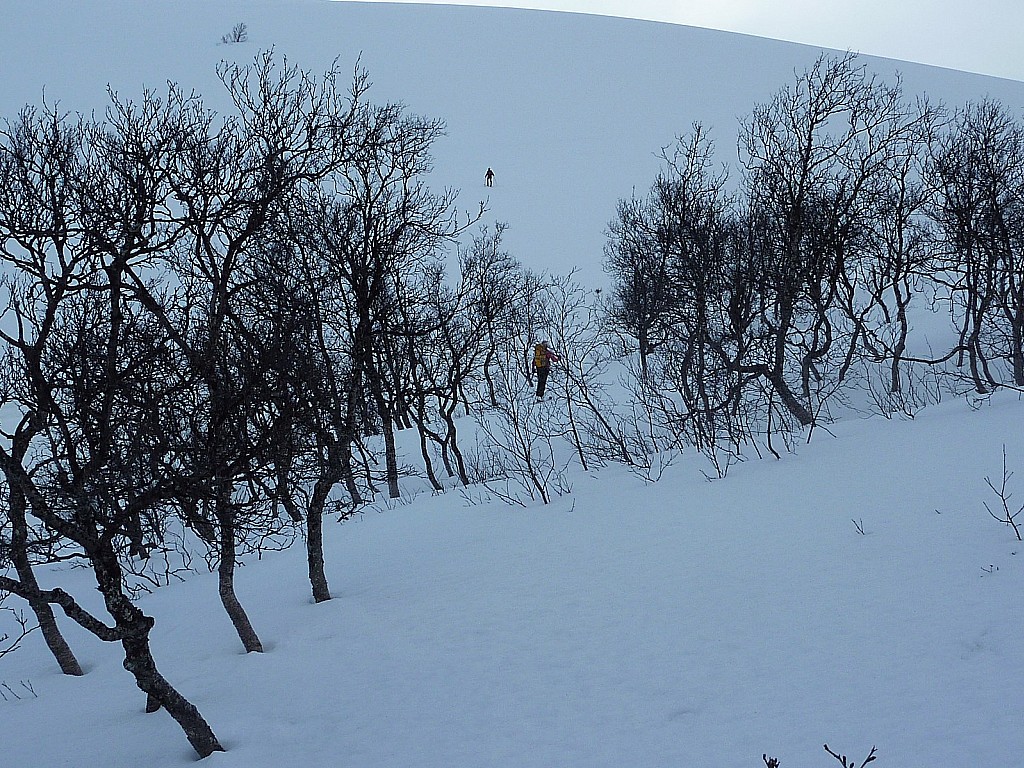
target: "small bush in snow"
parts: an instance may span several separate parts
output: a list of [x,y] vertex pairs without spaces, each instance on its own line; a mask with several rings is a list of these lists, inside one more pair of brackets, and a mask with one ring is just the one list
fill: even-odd
[[1024,505],[1019,506],[1014,512],[1009,504],[1013,494],[1008,490],[1008,484],[1014,473],[1007,470],[1005,444],[1003,448],[1002,475],[1000,484],[998,488],[989,477],[984,478],[986,483],[999,500],[998,509],[994,511],[987,502],[983,502],[986,509],[993,518],[1007,526],[1012,527],[1018,541],[1022,540],[1021,531],[1016,519],[1024,509]]
[[[877,749],[873,746],[865,759],[859,765],[854,761],[850,761],[847,756],[832,751],[826,743],[823,747],[827,753],[835,758],[845,768],[864,768],[870,763],[877,759]],[[777,758],[770,757],[765,753],[762,758],[766,768],[780,768],[781,764]]]
[[19,682],[18,688],[13,688],[6,682],[0,683],[0,696],[6,703],[12,700],[20,700],[29,696],[33,698],[38,698],[38,694],[36,693],[30,680],[24,680]]
[[836,759],[845,768],[864,768],[870,763],[877,759],[876,752],[876,747],[872,747],[867,757],[858,765],[853,761],[849,761],[847,757],[834,752],[825,743],[824,747],[825,751]]
[[8,615],[17,627],[15,631],[0,631],[0,658],[18,649],[27,635],[39,627],[30,625],[23,611],[18,611],[3,605],[6,594],[0,594],[0,615]]

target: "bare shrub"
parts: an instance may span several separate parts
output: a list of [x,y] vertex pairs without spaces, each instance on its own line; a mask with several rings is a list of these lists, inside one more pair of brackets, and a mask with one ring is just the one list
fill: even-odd
[[[837,760],[845,768],[864,768],[870,763],[877,759],[877,749],[873,746],[867,756],[859,765],[854,761],[850,761],[847,756],[832,751],[826,743],[824,746],[826,752]],[[780,768],[781,764],[780,760],[774,757],[769,757],[766,753],[761,756],[766,768]]]
[[560,458],[556,449],[557,438],[564,430],[559,412],[541,401],[533,403],[533,395],[517,391],[517,372],[505,370],[499,384],[504,390],[499,396],[500,406],[478,416],[482,452],[481,465],[491,477],[483,482],[488,491],[505,502],[522,506],[537,500],[547,504],[556,496],[568,493],[571,487],[565,474],[568,461]]
[[5,681],[0,684],[0,696],[5,702],[9,702],[12,698],[15,700],[20,700],[29,696],[33,698],[38,698],[38,694],[36,693],[30,680],[21,680],[16,688]]
[[226,44],[246,43],[248,39],[248,32],[247,25],[243,22],[239,22],[232,28],[231,32],[222,36],[221,43]]
[[999,499],[998,509],[993,510],[987,502],[983,502],[986,509],[994,519],[1012,528],[1018,541],[1022,540],[1021,531],[1016,519],[1024,509],[1024,505],[1019,506],[1014,512],[1010,504],[1010,500],[1013,494],[1008,489],[1009,482],[1013,476],[1013,472],[1007,469],[1005,444],[1002,450],[1002,475],[998,487],[989,477],[985,477],[986,484]]
[[835,758],[845,768],[865,768],[866,765],[877,759],[877,749],[873,746],[865,759],[858,766],[856,762],[848,760],[847,756],[832,751],[826,743],[823,747],[827,753]]
[[39,626],[30,626],[25,613],[3,605],[3,601],[7,597],[7,593],[0,593],[0,615],[8,615],[18,628],[12,631],[0,631],[0,658],[17,650],[25,638]]

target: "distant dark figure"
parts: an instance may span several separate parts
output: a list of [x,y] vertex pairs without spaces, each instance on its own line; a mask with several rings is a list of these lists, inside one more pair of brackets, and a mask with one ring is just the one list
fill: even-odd
[[492,169],[488,168],[485,174],[485,186],[489,187],[493,187],[493,181],[494,173]]
[[537,381],[536,398],[543,399],[545,391],[546,383],[550,370],[552,362],[558,362],[560,358],[556,352],[548,347],[548,341],[542,341],[535,345],[533,366],[537,376]]

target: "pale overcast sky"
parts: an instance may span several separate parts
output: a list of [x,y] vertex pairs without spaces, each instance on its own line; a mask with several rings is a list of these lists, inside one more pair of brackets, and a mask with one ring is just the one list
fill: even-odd
[[1024,81],[1024,55],[1021,51],[1021,36],[1024,31],[1024,0],[512,0],[388,0],[392,2],[436,2],[446,4],[499,6],[591,13],[671,22],[743,33],[941,66]]

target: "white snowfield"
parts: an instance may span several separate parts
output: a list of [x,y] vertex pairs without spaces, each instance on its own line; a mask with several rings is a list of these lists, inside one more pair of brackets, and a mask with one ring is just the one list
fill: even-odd
[[[236,577],[238,593],[267,649],[245,656],[218,600],[215,576],[203,573],[142,598],[143,610],[156,618],[153,649],[163,674],[201,710],[227,750],[203,762],[221,768],[758,768],[765,752],[789,768],[837,765],[822,743],[859,761],[878,746],[877,768],[1011,768],[1024,765],[1024,546],[984,510],[995,500],[984,479],[1001,477],[1003,447],[1011,469],[1024,467],[1024,403],[1005,391],[976,407],[949,397],[910,420],[848,419],[819,431],[793,454],[741,463],[723,480],[708,483],[700,455],[683,456],[653,485],[619,467],[571,474],[572,492],[547,506],[470,505],[458,493],[414,495],[409,504],[326,528],[327,573],[335,600],[312,604],[301,547],[249,561]],[[107,84],[126,97],[174,80],[215,105],[224,98],[213,69],[221,58],[246,61],[266,47],[313,71],[361,60],[373,79],[372,100],[403,100],[412,111],[446,119],[449,135],[436,145],[433,185],[461,188],[460,206],[470,211],[489,199],[488,220],[510,223],[504,245],[527,266],[561,272],[577,267],[588,285],[605,285],[601,251],[617,199],[647,188],[659,166],[658,151],[697,120],[711,127],[724,161],[733,160],[737,121],[818,57],[814,48],[683,27],[545,12],[285,0],[39,1],[0,4],[0,117],[43,99],[86,112],[105,108]],[[60,621],[87,674],[80,678],[62,677],[37,634],[0,663],[0,767],[175,768],[195,764],[194,752],[167,713],[144,714],[145,699],[121,665],[120,649]],[[906,91],[955,104],[992,95],[1018,112],[1024,104],[1024,83],[866,58],[883,78],[901,70]],[[85,569],[40,577],[96,608],[99,598]],[[219,41],[239,21],[248,26],[249,41],[226,46]],[[1024,471],[1010,480],[1019,506],[1024,497]],[[483,186],[487,167],[495,169],[493,188]]]

